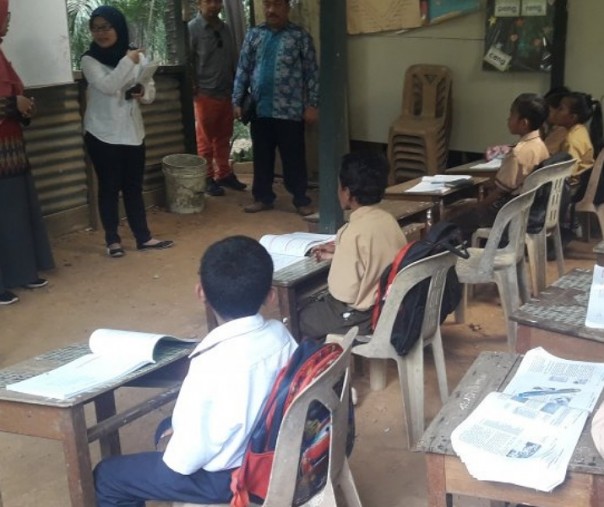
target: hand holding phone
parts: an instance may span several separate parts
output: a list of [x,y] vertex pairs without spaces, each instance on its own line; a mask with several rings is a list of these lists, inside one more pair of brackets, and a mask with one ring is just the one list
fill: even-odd
[[125,95],[125,99],[127,100],[131,100],[135,94],[141,94],[143,90],[143,88],[142,84],[138,83],[126,90]]

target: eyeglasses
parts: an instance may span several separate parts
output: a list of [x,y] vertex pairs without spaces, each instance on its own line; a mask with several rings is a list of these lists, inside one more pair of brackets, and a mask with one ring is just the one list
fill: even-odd
[[93,33],[104,33],[108,32],[113,29],[112,25],[108,24],[104,24],[106,25],[99,25],[95,26],[93,25],[89,30]]
[[216,39],[218,48],[222,48],[223,46],[223,41],[221,35],[219,31],[214,30],[214,35]]

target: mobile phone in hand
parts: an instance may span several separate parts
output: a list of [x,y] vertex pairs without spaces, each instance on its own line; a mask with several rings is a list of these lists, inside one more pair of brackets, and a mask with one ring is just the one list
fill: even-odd
[[125,95],[125,99],[127,100],[131,100],[133,94],[138,94],[142,92],[143,88],[142,84],[138,83],[126,90]]

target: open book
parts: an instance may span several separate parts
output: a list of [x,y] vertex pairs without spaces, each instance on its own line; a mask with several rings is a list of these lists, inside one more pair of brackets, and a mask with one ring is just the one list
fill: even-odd
[[454,175],[439,174],[435,175],[422,177],[420,182],[409,189],[405,190],[405,193],[443,193],[449,189],[464,186],[472,186],[472,175]]
[[259,242],[267,249],[273,260],[275,272],[303,259],[310,252],[313,247],[331,242],[335,240],[335,235],[298,232],[279,235],[263,235]]
[[194,339],[183,339],[157,334],[109,329],[98,329],[91,334],[89,341],[90,353],[53,370],[19,382],[7,385],[5,389],[34,395],[59,399],[66,399],[112,381],[148,364],[154,363],[154,352],[160,341],[180,342],[184,344],[194,343],[198,341]]
[[566,360],[555,357],[540,347],[527,352],[515,375],[503,392],[493,392],[487,395],[474,411],[452,432],[451,441],[453,448],[467,467],[470,474],[477,479],[509,483],[548,492],[564,481],[568,465],[589,414],[593,410],[604,385],[604,364]]

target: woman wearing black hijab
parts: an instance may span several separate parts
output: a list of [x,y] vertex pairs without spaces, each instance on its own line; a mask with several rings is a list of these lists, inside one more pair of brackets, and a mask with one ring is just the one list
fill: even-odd
[[120,257],[125,254],[118,231],[119,219],[118,208],[119,192],[121,191],[129,225],[135,238],[138,250],[163,249],[173,246],[173,241],[161,241],[153,238],[148,228],[142,193],[143,177],[145,162],[144,127],[139,103],[149,104],[155,99],[155,87],[152,79],[143,87],[132,90],[144,58],[141,49],[130,49],[128,29],[126,19],[120,11],[110,6],[100,6],[92,12],[89,24],[93,39],[89,49],[81,59],[81,68],[88,83],[86,112],[84,119],[85,143],[98,178],[98,201],[100,217],[104,228],[108,256]]

